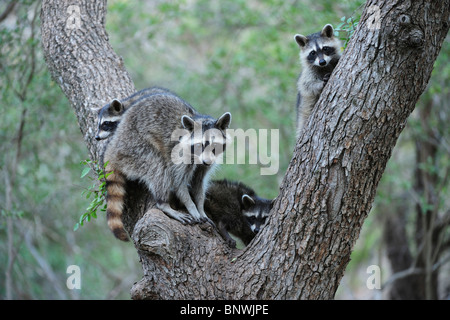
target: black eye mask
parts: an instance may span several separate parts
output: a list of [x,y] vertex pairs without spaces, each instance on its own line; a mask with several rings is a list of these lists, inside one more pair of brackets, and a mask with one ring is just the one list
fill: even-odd
[[118,124],[118,122],[117,122],[106,121],[102,123],[100,127],[101,130],[110,132],[115,130],[117,128]]

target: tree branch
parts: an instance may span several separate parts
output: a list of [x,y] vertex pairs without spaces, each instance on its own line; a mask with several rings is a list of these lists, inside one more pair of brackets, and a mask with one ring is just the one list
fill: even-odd
[[18,1],[19,0],[13,0],[8,4],[6,8],[0,16],[0,23],[8,17],[9,15],[13,10]]

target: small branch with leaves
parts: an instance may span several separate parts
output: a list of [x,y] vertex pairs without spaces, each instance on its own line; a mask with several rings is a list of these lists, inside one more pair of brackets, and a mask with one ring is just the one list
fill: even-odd
[[[84,225],[85,222],[89,222],[92,218],[96,219],[98,210],[106,213],[106,177],[114,172],[105,173],[104,168],[106,168],[107,162],[101,168],[97,161],[93,161],[88,159],[86,160],[79,162],[85,166],[80,177],[83,178],[87,177],[87,178],[94,182],[91,186],[86,189],[82,191],[82,196],[84,196],[88,199],[93,198],[90,204],[86,209],[86,210],[81,216],[79,220],[74,227],[75,232],[79,227]],[[94,168],[96,179],[88,175],[92,170]]]

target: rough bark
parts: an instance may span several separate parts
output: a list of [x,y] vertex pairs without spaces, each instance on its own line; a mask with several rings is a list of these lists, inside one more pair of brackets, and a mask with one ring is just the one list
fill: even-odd
[[[114,98],[126,97],[135,91],[133,82],[125,68],[122,60],[114,51],[108,41],[108,36],[105,29],[106,15],[106,0],[98,1],[78,1],[61,0],[57,1],[42,1],[41,22],[42,43],[46,61],[53,78],[59,85],[71,103],[78,118],[79,125],[92,159],[98,159],[104,143],[95,141],[97,115],[96,110]],[[73,7],[79,7],[79,12]]]
[[[359,25],[342,58],[324,90],[296,147],[268,224],[244,250],[230,250],[215,230],[208,226],[184,226],[155,209],[146,210],[152,206],[140,185],[132,186],[139,194],[135,200],[129,202],[127,228],[138,251],[145,276],[131,290],[132,298],[140,299],[332,299],[349,261],[352,249],[373,202],[376,188],[399,135],[429,79],[433,65],[448,30],[449,1],[367,1],[367,3]],[[104,27],[106,1],[76,1],[81,8],[82,30],[66,28],[67,7],[75,1],[43,1],[42,16],[42,35],[47,64],[52,74],[75,108],[86,143],[94,158],[98,155],[101,146],[94,141],[95,116],[88,110],[116,96],[125,96],[133,91],[133,85],[121,62],[109,45]],[[374,13],[379,20],[374,22]]]

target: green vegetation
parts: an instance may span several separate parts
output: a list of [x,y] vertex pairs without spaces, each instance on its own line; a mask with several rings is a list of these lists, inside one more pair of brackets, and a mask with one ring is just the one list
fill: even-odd
[[[93,161],[88,159],[81,162],[85,166],[82,172],[81,177],[82,178],[86,177],[90,180],[95,182],[91,186],[84,190],[83,189],[82,195],[89,199],[93,196],[93,199],[88,207],[74,227],[74,231],[78,230],[79,227],[84,225],[84,222],[89,222],[92,218],[97,219],[97,211],[106,212],[106,183],[105,179],[114,172],[105,173],[104,169],[105,169],[108,163],[104,163],[103,168],[101,168],[97,161]],[[94,177],[86,176],[92,171],[92,167],[94,167]]]

